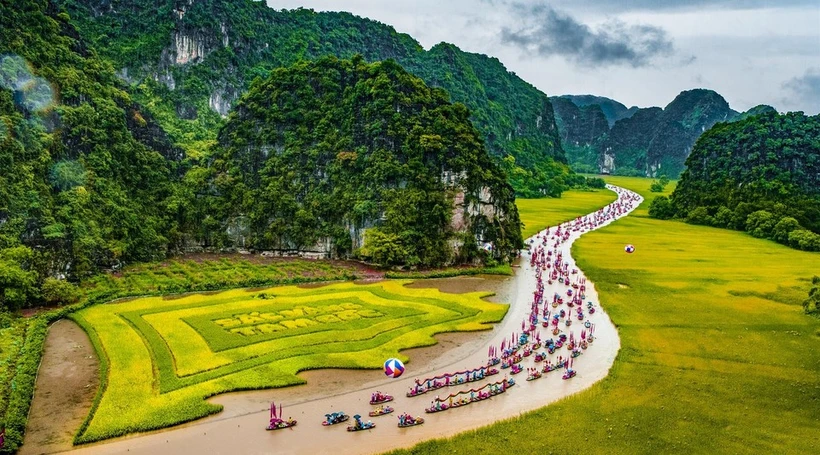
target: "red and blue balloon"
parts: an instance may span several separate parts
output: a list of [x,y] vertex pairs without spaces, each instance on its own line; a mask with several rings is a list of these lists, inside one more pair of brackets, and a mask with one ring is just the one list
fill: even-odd
[[404,364],[398,359],[394,358],[391,358],[384,362],[384,369],[385,375],[389,377],[396,378],[400,377],[405,370]]

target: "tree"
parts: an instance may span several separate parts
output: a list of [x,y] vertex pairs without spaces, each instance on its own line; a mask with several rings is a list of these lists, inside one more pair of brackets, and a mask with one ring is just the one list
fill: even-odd
[[664,196],[655,197],[650,205],[649,212],[650,217],[661,219],[669,219],[673,217],[675,213],[674,208],[671,203],[668,197]]
[[714,218],[710,216],[707,207],[698,207],[691,211],[690,211],[686,219],[686,222],[692,224],[703,225],[710,226],[714,224]]
[[385,233],[376,228],[366,231],[364,244],[359,252],[359,256],[378,264],[387,265],[396,265],[406,263],[409,255],[408,248],[400,242],[399,235],[393,234]]
[[650,191],[653,192],[659,192],[657,193],[663,192],[666,186],[669,182],[669,178],[665,175],[661,175],[659,179],[652,182],[650,186]]
[[772,234],[772,239],[783,244],[788,244],[790,232],[801,228],[797,220],[791,217],[784,217],[774,226]]
[[0,250],[0,310],[8,310],[15,311],[25,306],[29,300],[38,296],[37,281],[37,273],[30,268],[33,257],[33,253],[29,248],[22,246]]
[[746,225],[746,231],[753,236],[759,238],[771,238],[773,230],[778,221],[773,214],[765,210],[760,210],[750,214],[747,218]]
[[45,302],[50,305],[65,305],[75,303],[81,298],[82,294],[80,290],[73,284],[66,281],[53,278],[48,278],[43,282],[42,289],[42,297]]

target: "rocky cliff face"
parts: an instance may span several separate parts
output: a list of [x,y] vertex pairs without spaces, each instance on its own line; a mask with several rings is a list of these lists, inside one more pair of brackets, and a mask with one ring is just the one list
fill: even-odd
[[[553,99],[566,152],[572,164],[580,169],[587,170],[594,166],[601,172],[625,175],[658,176],[662,174],[675,179],[684,169],[686,160],[699,136],[718,122],[735,120],[741,115],[732,110],[724,99],[714,91],[702,89],[683,91],[663,109],[654,108],[620,110],[622,117],[603,132],[598,124],[590,120],[591,111],[583,111],[598,106],[603,112],[603,106],[591,104],[579,108],[575,103],[592,103],[597,100],[603,102],[612,110],[614,101],[589,95],[560,97]],[[755,107],[747,115],[767,111],[764,107]]]
[[663,174],[676,177],[682,173],[685,167],[685,162],[699,136],[720,121],[732,121],[738,114],[730,108],[726,100],[714,91],[702,89],[697,89],[683,92],[664,108],[663,113],[659,118],[651,141],[647,150],[646,161],[646,169],[647,175],[653,177]]
[[444,92],[429,88],[394,62],[367,64],[360,58],[350,60],[324,59],[277,70],[267,79],[257,81],[237,103],[219,137],[208,172],[208,185],[217,189],[213,202],[222,231],[204,242],[265,250],[308,251],[342,257],[356,255],[379,263],[432,265],[473,261],[481,257],[479,245],[491,244],[491,254],[500,259],[512,258],[521,244],[520,227],[512,190],[501,171],[490,159],[463,105],[449,103]]
[[646,154],[655,132],[655,128],[664,110],[657,107],[640,109],[630,117],[616,122],[610,131],[602,147],[600,158],[600,171],[610,175],[618,170],[634,170],[645,175],[647,165]]
[[600,107],[607,120],[610,128],[619,120],[628,118],[635,114],[639,108],[635,106],[628,108],[623,104],[615,100],[604,97],[592,95],[563,95],[559,98],[566,98],[579,107],[583,107],[596,105]]

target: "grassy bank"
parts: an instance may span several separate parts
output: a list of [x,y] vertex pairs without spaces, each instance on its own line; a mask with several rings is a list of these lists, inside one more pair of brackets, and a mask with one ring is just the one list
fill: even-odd
[[505,264],[489,267],[468,267],[440,269],[436,270],[399,272],[395,271],[384,272],[385,278],[394,279],[418,279],[445,278],[463,276],[488,275],[498,275],[509,276],[513,275],[512,266]]
[[616,194],[608,190],[570,190],[563,192],[561,198],[517,199],[516,202],[521,220],[524,225],[523,236],[526,239],[549,226],[553,226],[586,214],[601,208],[616,200]]
[[355,279],[362,271],[352,263],[294,259],[266,259],[256,255],[203,255],[194,256],[154,263],[136,264],[112,274],[99,274],[83,283],[83,289],[88,293],[110,292],[114,291],[120,294],[138,295],[180,293],[181,292],[215,290],[266,285]]
[[[573,254],[599,291],[601,302],[619,328],[622,348],[608,377],[588,390],[523,416],[446,440],[430,441],[400,453],[428,454],[433,453],[651,453],[769,453],[812,454],[820,451],[820,320],[804,315],[800,302],[806,297],[810,278],[820,270],[820,254],[801,252],[740,233],[632,215],[598,231],[586,235],[576,243]],[[650,195],[646,179],[606,178],[611,182]],[[637,246],[635,254],[625,255],[622,246],[628,242]]]

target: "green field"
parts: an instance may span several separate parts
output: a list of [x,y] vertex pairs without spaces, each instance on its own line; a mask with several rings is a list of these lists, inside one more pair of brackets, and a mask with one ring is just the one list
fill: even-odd
[[88,294],[112,292],[118,295],[140,295],[174,293],[190,291],[216,290],[243,287],[279,284],[292,284],[310,282],[354,279],[359,270],[351,265],[337,262],[296,259],[264,259],[257,255],[201,255],[195,259],[177,259],[154,263],[146,263],[129,266],[117,273],[99,274],[83,282],[83,288]]
[[[615,453],[624,454],[759,453],[820,454],[820,321],[804,314],[801,306],[812,276],[820,270],[820,254],[801,252],[742,233],[638,216],[631,216],[581,238],[574,246],[573,255],[599,291],[601,302],[619,329],[622,347],[608,377],[586,391],[520,417],[446,440],[429,441],[403,453]],[[648,179],[606,178],[611,182],[648,194]],[[634,243],[637,252],[628,256],[622,251],[624,243]]]
[[89,334],[103,362],[103,384],[91,415],[75,439],[79,444],[134,432],[160,428],[191,420],[219,411],[221,407],[207,403],[204,398],[223,392],[286,386],[303,383],[295,374],[300,371],[319,368],[380,368],[385,358],[398,356],[401,349],[435,344],[433,335],[441,332],[482,330],[502,319],[508,306],[481,300],[490,293],[445,294],[433,289],[408,289],[405,281],[389,281],[366,285],[343,283],[309,289],[292,286],[252,290],[234,290],[209,295],[195,294],[170,297],[151,297],[89,307],[71,315]]
[[670,196],[677,184],[677,181],[670,181],[661,193],[654,193],[650,191],[650,186],[654,179],[635,177],[611,176],[598,176],[604,178],[607,184],[611,184],[632,190],[644,197],[645,203],[643,204],[630,215],[633,216],[647,217],[648,213],[649,205],[656,196]]
[[549,226],[553,226],[600,209],[616,199],[616,194],[608,190],[570,190],[564,192],[560,198],[517,199],[516,202],[521,220],[524,225],[522,238],[526,239]]

